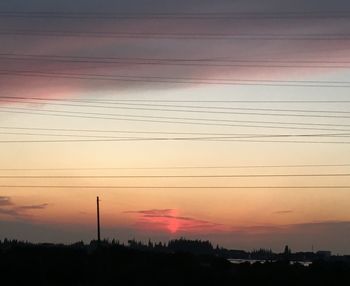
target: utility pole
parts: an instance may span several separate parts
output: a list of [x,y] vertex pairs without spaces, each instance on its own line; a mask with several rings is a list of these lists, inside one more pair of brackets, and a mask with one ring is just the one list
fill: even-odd
[[97,195],[97,239],[99,243],[101,241],[100,236],[100,218],[99,203],[99,198]]

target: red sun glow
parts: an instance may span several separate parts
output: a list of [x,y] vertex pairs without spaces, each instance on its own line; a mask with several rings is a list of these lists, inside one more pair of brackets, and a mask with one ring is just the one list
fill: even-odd
[[180,221],[176,218],[177,214],[176,210],[171,210],[170,215],[171,216],[175,217],[173,218],[168,218],[166,221],[167,225],[167,229],[171,232],[169,233],[175,234],[178,230],[180,226]]
[[149,230],[156,231],[167,232],[171,234],[175,234],[179,232],[200,232],[211,231],[224,230],[224,226],[214,223],[207,221],[185,216],[180,216],[177,209],[150,209],[152,210],[130,211],[126,213],[131,213],[139,215],[136,224],[137,227],[144,230]]

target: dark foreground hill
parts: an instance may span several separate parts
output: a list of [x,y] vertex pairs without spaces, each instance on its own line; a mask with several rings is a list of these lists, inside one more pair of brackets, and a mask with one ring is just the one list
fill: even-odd
[[253,264],[245,263],[237,265],[232,264],[225,259],[213,255],[195,254],[176,252],[168,253],[153,251],[144,251],[114,244],[75,244],[70,246],[46,244],[11,243],[0,246],[0,269],[1,285],[27,285],[49,286],[56,285],[73,286],[97,285],[101,286],[124,285],[267,285],[319,285],[350,285],[350,264],[346,262],[314,262],[311,266],[307,267],[297,264],[291,265],[286,261]]

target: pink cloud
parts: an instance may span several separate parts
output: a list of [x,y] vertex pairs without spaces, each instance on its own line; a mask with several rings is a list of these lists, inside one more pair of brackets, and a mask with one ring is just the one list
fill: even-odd
[[[339,40],[319,41],[289,40],[278,41],[264,40],[198,40],[150,39],[71,37],[36,37],[24,36],[12,37],[1,35],[0,39],[3,45],[1,53],[45,55],[132,58],[154,58],[227,60],[231,59],[238,60],[286,60],[294,62],[303,61],[341,61],[349,58],[348,41]],[[45,21],[45,26],[39,21],[25,19],[14,21],[10,19],[1,19],[3,26],[8,26],[12,29],[26,29],[32,31],[57,31],[111,33],[168,33],[217,34],[262,35],[339,34],[346,33],[349,29],[349,23],[340,18],[320,19],[310,19],[306,17],[295,20],[276,19],[216,20],[154,19],[137,17],[118,21],[84,20],[75,20]],[[296,68],[268,67],[258,67],[255,61],[249,68],[246,63],[236,63],[236,65],[224,67],[210,66],[136,65],[127,60],[124,64],[41,61],[36,60],[30,61],[1,59],[3,70],[22,71],[37,71],[48,74],[52,72],[58,73],[95,74],[111,75],[148,76],[215,79],[220,78],[262,79],[297,79],[316,76],[320,74],[333,74],[340,69],[322,68]],[[86,91],[99,91],[144,88],[170,88],[185,87],[196,83],[186,85],[144,82],[110,81],[85,80],[79,79],[19,76],[1,74],[0,81],[3,95],[19,95],[47,97],[58,97],[77,96]],[[242,11],[249,12],[259,12],[260,5],[249,6],[242,1],[226,1],[215,5],[211,2],[202,2],[199,8],[196,1],[181,1],[176,1],[176,5],[155,1],[151,11],[191,11],[206,13],[216,11],[228,13]],[[124,11],[119,6],[123,7],[130,13],[135,12],[143,13],[150,10],[146,2],[138,4],[136,11],[134,6],[110,1],[108,7],[113,7],[117,12]],[[262,12],[272,14],[285,9],[274,1],[267,1]],[[88,1],[87,12],[104,10],[100,5]],[[308,4],[302,3],[297,11],[305,12],[309,9]],[[61,5],[74,9],[74,4],[64,0]],[[294,1],[284,1],[283,6],[294,6]],[[336,3],[332,3],[333,9],[337,8]],[[51,9],[39,7],[45,11]]]
[[30,212],[32,211],[36,211],[45,209],[49,206],[48,205],[47,203],[38,204],[26,205],[20,205],[16,204],[13,202],[11,197],[5,196],[0,196],[0,215],[4,215],[13,218],[18,219],[27,218],[30,216]]
[[138,229],[145,230],[154,230],[162,232],[167,232],[172,234],[179,233],[190,233],[194,232],[198,233],[218,231],[222,231],[226,228],[224,225],[208,221],[185,216],[180,216],[177,209],[153,209],[151,210],[131,211],[125,212],[127,213],[136,215],[136,221],[135,225]]

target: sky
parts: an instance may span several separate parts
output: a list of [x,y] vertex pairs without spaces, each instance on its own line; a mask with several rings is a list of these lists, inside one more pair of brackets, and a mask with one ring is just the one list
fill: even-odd
[[350,3],[346,1],[271,1],[146,0],[110,1],[33,1],[5,0],[0,2],[0,240],[6,237],[37,242],[61,242],[88,241],[96,237],[96,195],[101,198],[101,236],[125,241],[132,239],[164,241],[179,237],[208,239],[225,247],[239,249],[270,248],[281,252],[286,244],[297,251],[328,250],[341,254],[350,254],[348,239],[350,232],[350,140],[350,101],[349,97],[350,53]]

